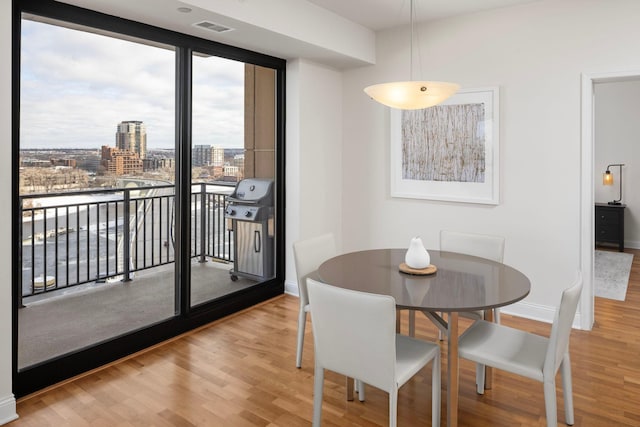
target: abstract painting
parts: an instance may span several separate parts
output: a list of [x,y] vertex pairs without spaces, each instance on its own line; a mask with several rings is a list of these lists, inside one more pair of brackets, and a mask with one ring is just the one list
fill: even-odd
[[396,197],[417,198],[461,202],[493,204],[499,204],[498,88],[464,89],[441,104],[429,108],[416,110],[391,110],[391,196]]

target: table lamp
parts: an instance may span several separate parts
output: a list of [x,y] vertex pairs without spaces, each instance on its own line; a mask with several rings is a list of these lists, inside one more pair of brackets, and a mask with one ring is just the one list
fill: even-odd
[[620,205],[622,198],[622,167],[625,164],[609,164],[603,176],[603,185],[609,185],[609,186],[614,184],[614,180],[613,175],[610,170],[610,167],[614,166],[618,166],[620,170],[619,185],[619,199],[608,202],[609,205]]

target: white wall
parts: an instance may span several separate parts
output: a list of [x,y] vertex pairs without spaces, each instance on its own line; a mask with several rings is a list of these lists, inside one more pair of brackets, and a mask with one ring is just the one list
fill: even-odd
[[287,63],[287,139],[286,143],[287,157],[286,161],[287,223],[286,234],[287,244],[286,291],[297,294],[297,284],[292,251],[292,242],[329,232],[335,233],[338,247],[341,245],[342,225],[342,183],[343,179],[342,148],[342,77],[340,72],[308,61],[298,60]]
[[456,81],[466,88],[500,86],[500,136],[501,204],[494,206],[389,198],[389,110],[365,97],[361,88],[373,83],[408,78],[409,36],[407,29],[378,33],[377,65],[344,72],[344,130],[343,239],[345,250],[369,247],[406,246],[411,236],[420,234],[428,247],[438,248],[438,231],[447,229],[498,234],[506,237],[505,262],[523,271],[532,281],[532,291],[524,301],[505,310],[550,321],[562,290],[570,284],[580,266],[580,101],[581,73],[637,68],[640,63],[640,25],[640,2],[632,0],[545,0],[515,7],[500,9],[420,25],[417,32],[423,79]]
[[630,81],[599,83],[594,84],[595,103],[595,113],[594,117],[595,127],[594,170],[594,201],[603,203],[619,199],[619,167],[614,167],[610,170],[614,176],[614,186],[602,186],[602,175],[608,164],[621,163],[625,165],[622,169],[623,178],[622,203],[626,204],[625,215],[625,247],[640,248],[640,194],[637,190],[637,185],[640,181],[640,125],[640,79]]
[[0,54],[4,59],[0,64],[0,158],[2,162],[0,169],[0,196],[3,201],[4,208],[0,210],[0,236],[4,236],[0,243],[0,271],[4,272],[5,279],[0,284],[0,425],[17,417],[14,397],[12,393],[12,322],[11,281],[7,279],[12,268],[11,260],[12,256],[10,236],[11,236],[11,104],[11,13],[12,7],[10,1],[1,1],[0,6]]

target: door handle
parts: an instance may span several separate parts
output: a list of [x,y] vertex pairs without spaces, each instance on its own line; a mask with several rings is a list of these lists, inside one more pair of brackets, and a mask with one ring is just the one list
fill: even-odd
[[254,250],[257,254],[258,253],[261,251],[261,239],[260,237],[261,235],[259,230],[255,230],[254,233]]

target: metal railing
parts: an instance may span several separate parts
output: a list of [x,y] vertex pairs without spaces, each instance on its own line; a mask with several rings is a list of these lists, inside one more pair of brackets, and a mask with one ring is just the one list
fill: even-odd
[[[175,198],[173,185],[154,186],[28,195],[20,196],[22,223],[19,240],[22,272],[20,276],[23,297],[88,283],[115,280],[130,281],[135,272],[175,262],[174,244]],[[220,184],[193,184],[191,199],[191,257],[203,262],[209,257],[218,260],[232,262],[233,244],[224,216],[228,192],[220,190]]]

